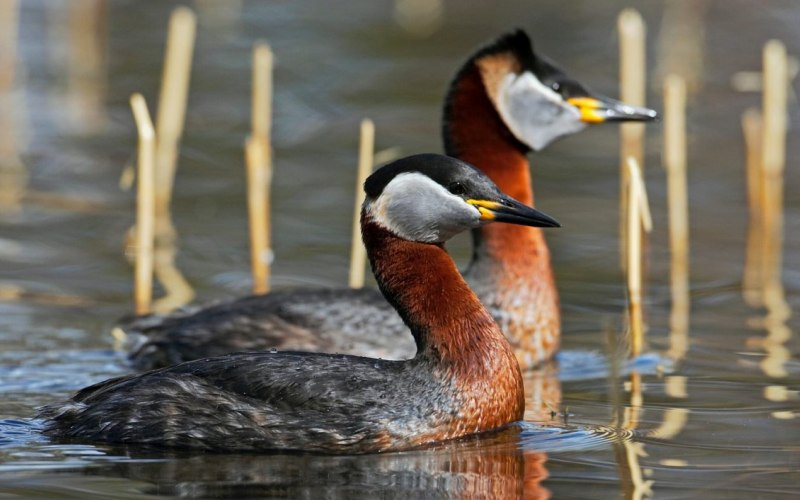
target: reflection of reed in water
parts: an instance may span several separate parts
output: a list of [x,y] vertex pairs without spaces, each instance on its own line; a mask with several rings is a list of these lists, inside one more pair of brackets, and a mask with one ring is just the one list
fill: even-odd
[[766,306],[767,314],[757,327],[767,329],[766,338],[748,338],[748,344],[760,347],[766,351],[767,355],[760,365],[766,375],[775,378],[786,377],[788,373],[784,365],[791,359],[791,353],[784,345],[793,335],[786,322],[792,313],[785,298],[782,280],[783,208],[783,180],[785,165],[786,119],[787,94],[789,81],[788,60],[785,47],[781,42],[773,40],[765,45],[763,53],[763,117],[759,118],[758,111],[748,110],[743,119],[743,127],[747,149],[748,195],[750,210],[747,253],[743,283],[744,298],[750,306]]
[[762,249],[763,233],[763,176],[761,170],[761,113],[756,108],[750,108],[742,115],[742,126],[746,151],[747,199],[748,199],[749,215],[745,262],[742,283],[744,301],[751,306],[758,306],[762,304],[763,263]]
[[[635,370],[631,372],[629,381],[623,384],[620,374],[620,367],[626,354],[613,329],[608,328],[606,334],[609,362],[608,382],[609,392],[609,398],[612,408],[612,427],[617,430],[612,441],[616,463],[624,498],[641,498],[647,494],[651,494],[651,487],[654,482],[644,480],[643,472],[639,462],[639,457],[647,455],[644,451],[644,444],[632,441],[626,437],[637,428],[643,401],[641,377]],[[625,404],[623,392],[626,388],[630,394],[629,404]]]

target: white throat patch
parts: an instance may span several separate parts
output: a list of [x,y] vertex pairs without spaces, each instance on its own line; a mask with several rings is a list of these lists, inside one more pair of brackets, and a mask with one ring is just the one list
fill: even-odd
[[468,204],[461,198],[451,193],[439,184],[422,173],[401,173],[388,183],[379,197],[365,202],[368,213],[377,223],[403,239],[429,243],[441,243],[461,232],[481,225],[480,214],[477,208]]
[[560,95],[541,83],[537,77],[527,71],[519,75],[512,73],[505,75],[500,83],[495,102],[499,113],[506,124],[518,140],[528,145],[535,150],[540,150],[559,137],[581,131],[586,125],[582,120],[578,109],[564,101]]

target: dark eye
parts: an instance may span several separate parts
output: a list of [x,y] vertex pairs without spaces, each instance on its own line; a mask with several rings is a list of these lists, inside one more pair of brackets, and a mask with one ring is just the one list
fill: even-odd
[[465,194],[466,190],[465,186],[462,183],[458,182],[453,182],[447,186],[448,191],[453,194],[456,195],[461,195]]
[[556,92],[559,92],[561,88],[561,84],[558,82],[553,82],[551,85],[552,90]]

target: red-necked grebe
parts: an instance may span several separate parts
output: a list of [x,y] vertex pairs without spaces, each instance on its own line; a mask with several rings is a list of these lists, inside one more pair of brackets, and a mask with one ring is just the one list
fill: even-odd
[[377,170],[365,183],[366,198],[361,217],[363,239],[380,290],[410,330],[417,347],[416,357],[402,362],[344,355],[294,352],[242,353],[192,361],[142,374],[115,378],[81,390],[69,401],[42,408],[38,416],[45,419],[45,433],[58,438],[216,450],[300,450],[326,452],[363,453],[405,449],[493,429],[521,419],[525,407],[521,372],[511,347],[495,321],[466,284],[442,244],[457,233],[495,222],[544,227],[559,226],[554,219],[503,194],[484,174],[464,162],[446,156],[427,154],[403,158]]
[[[629,106],[592,93],[533,50],[526,33],[515,30],[477,51],[460,69],[449,87],[444,108],[443,131],[446,153],[477,166],[505,192],[529,205],[533,200],[527,152],[544,148],[557,138],[582,130],[589,123],[655,119],[653,110]],[[394,359],[409,359],[416,351],[404,325],[376,290],[317,289],[273,292],[265,296],[251,296],[163,316],[145,316],[120,325],[130,339],[128,347],[133,365],[142,370],[189,360],[243,350],[292,349],[353,354]],[[548,249],[541,231],[536,228],[496,225],[473,230],[474,256],[464,276],[505,332],[524,370],[550,358],[558,349],[560,333],[559,304]]]

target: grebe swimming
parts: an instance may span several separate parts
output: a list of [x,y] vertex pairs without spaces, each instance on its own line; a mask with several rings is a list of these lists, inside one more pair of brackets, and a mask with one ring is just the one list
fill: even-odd
[[[529,205],[533,200],[527,152],[543,148],[559,137],[577,132],[590,123],[632,120],[647,121],[657,117],[653,110],[629,106],[592,93],[533,50],[527,34],[515,30],[479,50],[459,69],[446,94],[443,131],[446,153],[477,166],[505,192]],[[345,353],[393,359],[409,359],[416,349],[404,325],[376,289],[309,289],[272,292],[263,296],[251,296],[163,316],[144,316],[120,325],[128,336],[129,359],[136,368],[148,369],[230,352],[273,348]],[[473,230],[474,256],[464,276],[505,332],[523,369],[531,368],[550,358],[558,349],[560,332],[559,302],[548,251],[541,229],[495,224]]]
[[[301,450],[322,452],[363,453],[405,449],[494,429],[522,418],[524,409],[524,393],[520,369],[511,347],[495,321],[466,284],[442,244],[459,232],[496,222],[543,227],[558,227],[556,220],[503,194],[485,175],[462,161],[441,155],[424,154],[401,159],[377,170],[365,182],[366,199],[361,213],[362,236],[380,290],[410,330],[417,347],[416,357],[402,362],[343,355],[294,352],[242,353],[192,361],[140,374],[115,378],[81,390],[69,401],[42,408],[37,416],[45,419],[45,434],[59,438],[217,450]],[[379,325],[374,335],[383,335]]]

